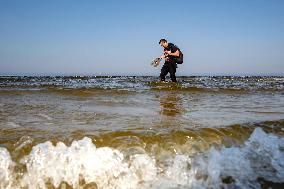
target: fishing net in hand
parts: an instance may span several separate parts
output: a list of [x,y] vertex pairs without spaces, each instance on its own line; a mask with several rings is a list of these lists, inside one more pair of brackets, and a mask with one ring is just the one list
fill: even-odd
[[156,58],[151,62],[151,66],[152,64],[155,68],[156,67],[160,64],[161,58]]

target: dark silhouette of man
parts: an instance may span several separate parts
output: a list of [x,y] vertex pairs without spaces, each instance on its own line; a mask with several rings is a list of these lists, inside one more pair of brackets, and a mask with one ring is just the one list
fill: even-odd
[[172,82],[177,82],[175,73],[176,73],[177,64],[176,62],[176,58],[180,57],[181,51],[180,53],[180,49],[177,46],[172,43],[168,43],[166,39],[161,39],[159,42],[159,43],[164,49],[164,55],[163,55],[159,58],[164,59],[165,59],[165,62],[161,70],[160,77],[161,82],[165,81],[165,78],[168,73],[170,73],[170,77]]

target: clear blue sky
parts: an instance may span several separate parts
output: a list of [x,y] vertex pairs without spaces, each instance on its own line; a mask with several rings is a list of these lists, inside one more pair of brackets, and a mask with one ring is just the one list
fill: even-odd
[[0,75],[17,74],[55,75],[60,74],[123,75],[159,75],[160,69],[151,67],[149,62],[163,51],[158,44],[159,38],[165,38],[179,46],[184,53],[185,63],[178,68],[177,75],[214,75],[219,74],[242,75],[246,74],[259,75],[284,74],[284,0],[197,0],[193,1],[159,0],[148,0],[142,1],[128,0],[106,0],[102,1],[90,0],[33,0],[0,0]]

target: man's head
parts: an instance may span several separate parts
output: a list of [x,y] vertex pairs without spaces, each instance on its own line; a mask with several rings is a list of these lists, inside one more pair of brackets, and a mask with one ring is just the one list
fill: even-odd
[[168,43],[166,39],[160,39],[159,43],[162,47],[167,48],[168,47]]

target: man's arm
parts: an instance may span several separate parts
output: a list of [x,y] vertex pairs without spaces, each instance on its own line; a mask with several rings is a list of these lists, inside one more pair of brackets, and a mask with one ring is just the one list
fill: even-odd
[[180,55],[179,50],[176,50],[176,51],[172,53],[171,51],[165,51],[166,54],[172,56],[179,57],[179,53]]
[[166,54],[170,56],[179,57],[180,53],[179,49],[173,44],[169,43],[169,47],[170,51],[165,51]]

